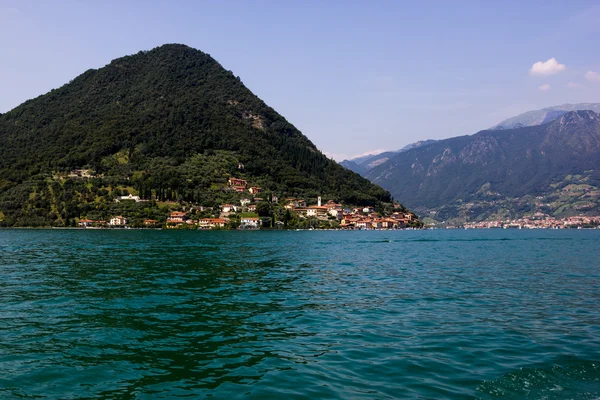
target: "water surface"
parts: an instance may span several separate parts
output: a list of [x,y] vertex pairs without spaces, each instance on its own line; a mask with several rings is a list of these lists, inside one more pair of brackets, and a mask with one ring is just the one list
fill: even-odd
[[343,232],[333,231],[229,232],[2,230],[0,234],[0,398],[82,399],[265,398],[389,399],[394,398],[473,398],[600,399],[600,231],[526,231],[522,230]]

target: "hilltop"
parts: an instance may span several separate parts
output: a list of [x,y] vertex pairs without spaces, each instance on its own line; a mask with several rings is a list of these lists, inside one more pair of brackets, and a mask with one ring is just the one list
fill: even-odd
[[[339,165],[322,154],[315,145],[283,117],[252,93],[232,72],[225,69],[209,55],[184,45],[170,44],[114,60],[103,68],[88,70],[60,88],[28,101],[0,116],[0,224],[7,226],[70,226],[82,218],[106,218],[117,213],[128,213],[140,219],[147,218],[164,219],[168,210],[193,205],[213,206],[245,197],[228,186],[228,178],[235,177],[247,181],[249,186],[261,187],[264,198],[272,196],[315,199],[319,196],[348,204],[385,208],[393,201],[387,191]],[[113,202],[117,197],[131,194],[150,201],[135,205]]]

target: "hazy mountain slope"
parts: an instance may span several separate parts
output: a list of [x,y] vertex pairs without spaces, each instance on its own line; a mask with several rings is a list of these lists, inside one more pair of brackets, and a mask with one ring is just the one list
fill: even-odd
[[597,113],[600,112],[600,103],[580,103],[578,104],[566,104],[544,108],[539,110],[529,111],[514,117],[504,120],[490,129],[495,130],[510,129],[528,126],[542,125],[558,118],[569,111],[586,110],[590,110]]
[[340,163],[344,167],[362,175],[364,175],[372,169],[382,164],[399,153],[430,144],[435,142],[437,140],[425,140],[412,143],[397,151],[391,151],[357,157],[350,160],[345,160]]
[[[444,207],[454,207],[454,214],[459,212],[461,203],[480,202],[481,208],[471,214],[475,218],[486,214],[484,202],[492,203],[527,196],[542,197],[556,192],[571,184],[588,185],[587,206],[580,205],[582,211],[598,211],[600,205],[596,191],[600,185],[600,116],[592,111],[574,111],[565,114],[555,121],[542,125],[509,130],[483,131],[473,135],[448,139],[398,154],[390,160],[368,172],[367,177],[390,191],[394,197],[401,198],[407,206],[420,210],[437,210]],[[564,201],[546,207],[552,212],[567,212]],[[447,216],[457,216],[449,212]],[[530,211],[525,208],[521,212]]]
[[359,174],[362,175],[366,172],[365,169],[354,161],[350,160],[344,160],[339,163],[339,164],[345,168],[349,170]]
[[399,153],[410,150],[428,145],[433,143],[437,141],[438,140],[428,139],[429,140],[424,140],[415,142],[405,146],[396,152]]

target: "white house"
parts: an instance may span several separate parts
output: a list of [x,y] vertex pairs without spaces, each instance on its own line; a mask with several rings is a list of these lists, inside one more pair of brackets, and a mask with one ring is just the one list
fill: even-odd
[[230,204],[224,204],[226,205],[222,205],[221,208],[222,212],[226,213],[235,212],[237,211],[237,206]]
[[240,219],[241,227],[250,228],[258,228],[260,225],[260,219],[256,217],[244,217]]
[[81,219],[78,223],[79,226],[82,227],[89,227],[97,221],[86,219]]
[[122,200],[132,200],[136,202],[142,202],[147,200],[143,200],[138,196],[134,196],[130,194],[126,196],[121,196],[115,199],[115,202],[119,202]]
[[223,228],[227,222],[228,220],[221,218],[201,218],[198,224],[200,229],[204,229]]
[[338,218],[336,219],[341,219],[343,214],[342,210],[340,209],[332,208],[328,210],[328,214],[331,216]]
[[127,223],[127,219],[121,216],[117,216],[110,219],[109,225],[114,226],[125,226]]
[[306,214],[309,218],[311,216],[324,218],[326,217],[328,212],[327,207],[321,206],[309,206],[307,210]]
[[256,194],[261,192],[262,190],[262,188],[258,187],[251,187],[247,190],[252,194]]

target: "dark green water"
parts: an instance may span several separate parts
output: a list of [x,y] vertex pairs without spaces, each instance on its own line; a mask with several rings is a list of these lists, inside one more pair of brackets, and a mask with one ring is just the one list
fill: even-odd
[[0,230],[0,398],[82,399],[253,398],[259,399],[322,398],[347,399],[436,398],[600,399],[600,231],[527,231],[265,232],[71,231],[45,230]]

